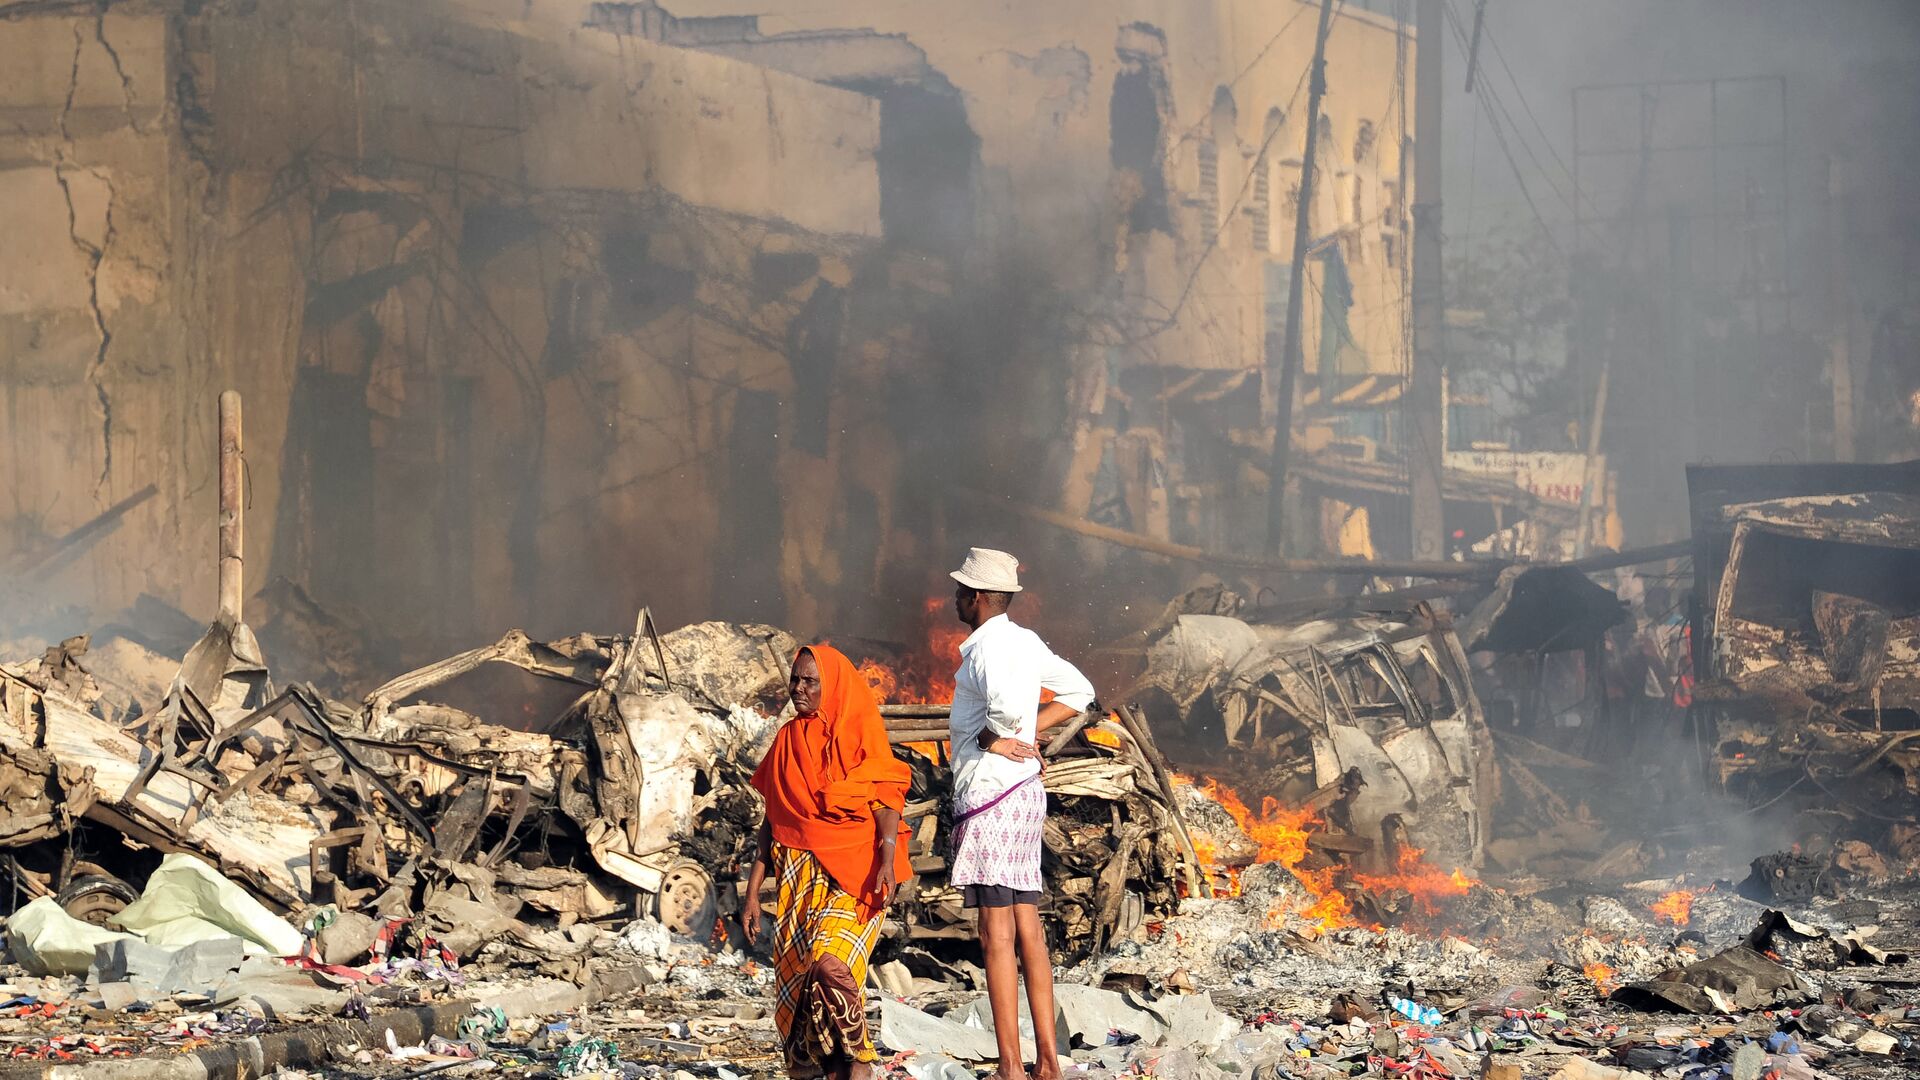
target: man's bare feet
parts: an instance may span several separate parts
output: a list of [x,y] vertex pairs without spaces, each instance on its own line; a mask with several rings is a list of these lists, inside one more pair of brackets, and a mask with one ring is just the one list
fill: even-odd
[[1057,1057],[1050,1060],[1042,1060],[1037,1062],[1029,1074],[1030,1080],[1063,1080],[1063,1073]]

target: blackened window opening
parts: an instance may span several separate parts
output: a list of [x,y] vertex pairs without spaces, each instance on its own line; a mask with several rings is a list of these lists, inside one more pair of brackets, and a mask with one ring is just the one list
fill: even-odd
[[1132,232],[1170,231],[1167,190],[1164,172],[1163,137],[1159,101],[1153,73],[1143,66],[1130,66],[1116,75],[1110,105],[1110,161],[1115,168],[1130,170],[1140,178],[1141,194],[1132,207],[1129,225]]

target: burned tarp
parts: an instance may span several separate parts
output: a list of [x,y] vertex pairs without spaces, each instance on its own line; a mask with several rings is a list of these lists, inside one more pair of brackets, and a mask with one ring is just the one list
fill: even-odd
[[1737,1014],[1756,1010],[1804,1003],[1817,997],[1817,989],[1805,979],[1744,943],[1694,964],[1661,972],[1653,979],[1630,984],[1613,992],[1611,1000],[1646,1011],[1675,1011],[1706,1014]]
[[1133,692],[1159,691],[1171,699],[1189,742],[1217,738],[1228,747],[1256,747],[1308,770],[1314,790],[1347,784],[1334,824],[1385,847],[1388,832],[1404,828],[1409,842],[1454,865],[1479,865],[1488,836],[1482,803],[1495,781],[1486,730],[1460,641],[1445,618],[1423,605],[1412,610],[1303,620],[1283,626],[1259,626],[1220,616],[1184,615],[1149,649],[1147,668]]
[[1744,941],[1696,963],[1663,971],[1651,979],[1625,985],[1611,994],[1614,1001],[1648,1011],[1680,1011],[1705,1014],[1737,1014],[1755,1010],[1803,1004],[1819,996],[1819,988],[1796,969],[1830,970],[1851,964],[1870,965],[1906,963],[1906,955],[1882,951],[1867,943],[1874,929],[1836,931],[1802,922],[1771,908],[1764,913]]
[[1521,566],[1503,569],[1492,592],[1476,606],[1461,623],[1459,636],[1467,652],[1542,653],[1588,648],[1609,629],[1628,618],[1626,607],[1614,594],[1574,567],[1563,565]]

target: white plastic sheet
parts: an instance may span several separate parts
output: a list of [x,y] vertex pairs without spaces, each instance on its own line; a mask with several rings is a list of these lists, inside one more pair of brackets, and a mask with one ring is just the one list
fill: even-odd
[[95,957],[95,945],[134,939],[134,935],[108,930],[73,918],[51,897],[40,897],[21,908],[7,920],[8,945],[13,956],[29,973],[37,975],[85,974]]
[[143,937],[150,944],[163,947],[178,947],[223,936],[236,936],[249,943],[249,955],[296,956],[304,944],[299,930],[269,910],[254,897],[196,856],[184,853],[167,854],[160,867],[152,874],[139,900],[108,920],[112,925]]

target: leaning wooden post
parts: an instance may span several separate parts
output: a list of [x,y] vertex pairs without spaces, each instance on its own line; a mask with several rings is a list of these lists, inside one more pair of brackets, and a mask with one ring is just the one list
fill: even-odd
[[238,625],[242,619],[243,570],[243,521],[244,511],[241,397],[237,391],[227,390],[219,396],[219,507],[218,620],[229,625]]
[[1167,804],[1184,857],[1190,895],[1197,897],[1212,897],[1214,893],[1209,879],[1201,874],[1197,851],[1193,845],[1184,814],[1179,807],[1178,798],[1169,767],[1153,741],[1144,721],[1136,715],[1130,706],[1123,705],[1116,710],[1116,714],[1143,757]]

